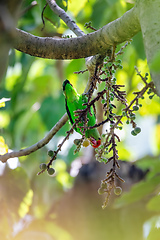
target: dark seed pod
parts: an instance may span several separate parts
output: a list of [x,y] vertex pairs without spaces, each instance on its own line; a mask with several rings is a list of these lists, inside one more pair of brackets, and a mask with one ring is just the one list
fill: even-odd
[[79,145],[81,141],[81,139],[75,139],[74,142],[75,145]]
[[45,163],[41,163],[39,166],[40,169],[42,170],[46,170],[47,166]]
[[54,152],[52,150],[48,150],[48,156],[53,157]]
[[134,137],[135,136],[137,135],[137,132],[136,134],[134,130],[132,130],[131,133]]
[[137,134],[141,132],[141,128],[139,127],[135,127],[134,130],[135,133]]
[[136,115],[133,113],[131,113],[130,116],[131,119],[134,120],[136,119]]
[[139,110],[139,106],[135,105],[134,104],[133,109],[134,111],[138,111]]

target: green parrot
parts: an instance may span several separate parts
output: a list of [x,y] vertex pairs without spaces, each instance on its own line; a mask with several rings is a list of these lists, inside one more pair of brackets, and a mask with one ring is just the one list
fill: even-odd
[[[71,124],[74,124],[75,120],[78,116],[75,116],[75,111],[79,109],[84,109],[87,107],[82,105],[85,103],[87,103],[87,98],[85,94],[79,95],[77,92],[69,81],[70,80],[65,80],[63,83],[63,91],[65,96],[66,108],[67,113]],[[95,128],[91,129],[86,130],[85,135],[86,138],[89,139],[91,145],[95,148],[99,147],[101,143],[101,139],[98,130]],[[93,109],[93,107],[90,108],[92,116],[89,112],[87,114],[88,122],[87,126],[92,126],[96,124],[96,118]],[[82,135],[82,133],[83,129],[76,126],[74,129],[79,133]],[[84,124],[83,119],[82,121],[79,125],[79,126],[83,126]]]

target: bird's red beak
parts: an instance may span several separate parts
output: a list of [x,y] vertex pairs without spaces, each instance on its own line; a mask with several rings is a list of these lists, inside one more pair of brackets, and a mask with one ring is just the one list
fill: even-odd
[[93,148],[95,148],[99,147],[101,143],[101,139],[97,140],[95,140],[95,139],[91,137],[90,140],[90,142]]

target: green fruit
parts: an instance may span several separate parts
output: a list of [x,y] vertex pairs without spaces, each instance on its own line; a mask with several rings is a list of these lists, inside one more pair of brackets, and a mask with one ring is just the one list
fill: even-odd
[[123,116],[126,116],[126,112],[124,110],[122,113]]
[[148,94],[152,93],[152,89],[150,88],[147,93]]
[[105,99],[102,99],[101,103],[103,104],[107,101]]
[[119,59],[118,58],[117,63],[121,63],[122,61],[123,60]]
[[48,150],[48,156],[53,157],[54,152],[52,150]]
[[106,189],[107,189],[107,183],[102,181],[101,184],[101,188]]
[[133,120],[137,119],[136,118],[136,116],[133,112],[131,115],[130,113],[130,118]]
[[53,175],[55,173],[55,169],[53,168],[49,168],[48,170],[48,174],[51,175]]
[[99,188],[98,191],[99,196],[100,195],[104,194],[104,189],[103,188]]
[[136,134],[134,130],[132,130],[131,133],[134,137],[135,136],[137,135],[137,132]]
[[139,127],[135,127],[134,130],[135,133],[137,134],[141,132],[141,128]]
[[154,96],[155,95],[152,95],[148,97],[150,98],[148,99],[152,99]]
[[40,169],[42,170],[46,170],[47,166],[45,163],[41,163],[39,166]]
[[121,194],[122,192],[122,188],[120,187],[116,187],[114,190],[115,195],[117,195],[117,196]]
[[135,105],[134,104],[133,109],[134,111],[138,111],[139,110],[139,106]]
[[74,142],[75,145],[79,145],[81,141],[81,139],[75,139]]

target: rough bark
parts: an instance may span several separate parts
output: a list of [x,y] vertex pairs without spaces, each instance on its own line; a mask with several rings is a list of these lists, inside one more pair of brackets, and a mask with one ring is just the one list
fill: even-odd
[[57,39],[45,37],[38,37],[17,29],[16,32],[16,37],[14,45],[16,49],[31,55],[34,56],[51,59],[70,59],[85,58],[94,55],[99,54],[103,54],[113,45],[121,43],[130,39],[137,33],[140,31],[140,27],[138,19],[136,15],[136,10],[137,9],[133,8],[127,12],[121,17],[99,29],[99,30],[89,34],[75,38],[65,39]]

